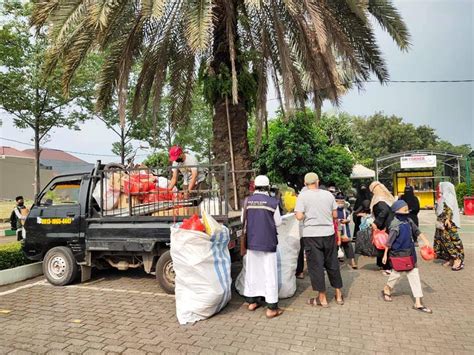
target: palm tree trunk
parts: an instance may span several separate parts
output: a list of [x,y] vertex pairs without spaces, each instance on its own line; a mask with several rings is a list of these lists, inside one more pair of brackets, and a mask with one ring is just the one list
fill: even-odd
[[[240,91],[238,104],[232,104],[229,99],[228,109],[229,113],[231,134],[233,145],[230,145],[225,98],[219,98],[214,104],[213,129],[213,138],[214,164],[228,163],[231,167],[231,149],[233,150],[234,162],[236,173],[237,194],[236,198],[238,205],[243,200],[248,193],[249,181],[250,175],[248,171],[251,167],[250,153],[247,136],[248,122],[248,115],[245,109],[245,98]],[[211,64],[214,73],[218,75],[223,65],[230,70],[231,66],[229,45],[226,27],[226,21],[225,0],[216,0],[214,10],[214,33],[213,60]],[[228,178],[230,186],[227,186],[231,200],[231,205],[234,206],[234,197],[232,183],[232,179]],[[237,47],[238,40],[237,35],[237,24],[234,20],[234,39]],[[240,64],[236,54],[236,67],[238,73],[241,65]],[[233,0],[232,3],[235,10],[238,1]],[[235,16],[238,16],[234,10]]]

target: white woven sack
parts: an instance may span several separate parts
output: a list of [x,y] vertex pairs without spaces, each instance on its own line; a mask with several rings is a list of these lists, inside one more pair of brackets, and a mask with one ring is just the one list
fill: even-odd
[[[300,232],[299,223],[293,213],[282,216],[282,224],[277,228],[278,232],[277,260],[278,266],[278,276],[279,298],[290,298],[295,294],[296,290],[296,275],[295,277],[298,255],[300,247]],[[243,266],[242,269],[235,282],[235,286],[237,291],[240,295],[244,295],[245,283],[245,256],[242,262]]]
[[192,323],[208,318],[217,313],[225,307],[231,298],[231,261],[228,246],[230,238],[229,230],[225,227],[219,232],[211,237],[205,233],[182,229],[174,225],[171,229],[171,245],[170,249],[175,275],[175,286],[176,314],[180,324]]
[[96,201],[98,203],[99,207],[106,211],[109,211],[117,208],[120,198],[120,186],[112,186],[111,179],[105,177],[103,180],[103,187],[104,189],[102,199],[103,197],[104,206],[102,206],[101,193],[101,185],[99,182],[95,187],[93,193],[93,197]]

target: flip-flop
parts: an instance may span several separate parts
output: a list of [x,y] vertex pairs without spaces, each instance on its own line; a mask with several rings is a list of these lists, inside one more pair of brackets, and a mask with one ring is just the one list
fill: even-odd
[[[385,302],[392,302],[393,300],[392,301],[392,296],[384,292],[386,291],[382,290],[381,292],[382,298]],[[388,300],[387,298],[388,296]]]
[[357,270],[358,268],[357,264],[356,266],[352,266],[351,264],[351,268],[354,270]]
[[323,308],[327,308],[330,306],[327,304],[322,304],[319,299],[320,298],[310,298],[309,300],[308,298],[307,304],[311,306],[319,306]]
[[304,279],[305,278],[304,274],[299,274],[295,276],[297,277],[295,278],[300,279]]
[[266,316],[269,320],[270,319],[275,318],[283,314],[284,311],[282,309],[278,309],[275,311],[278,311],[274,314],[269,316],[267,313]]
[[432,310],[425,306],[417,307],[413,306],[413,309],[418,311],[430,314],[434,313],[432,311]]
[[343,304],[344,306],[344,298],[341,294],[341,301],[338,301],[336,296],[335,295],[335,300],[337,304],[342,306]]
[[464,263],[461,263],[458,267],[454,267],[454,266],[450,269],[453,271],[459,271],[463,269],[464,267]]
[[327,304],[322,304],[319,298],[310,298],[306,303],[310,305],[311,306],[317,306],[325,308],[327,308],[330,306]]

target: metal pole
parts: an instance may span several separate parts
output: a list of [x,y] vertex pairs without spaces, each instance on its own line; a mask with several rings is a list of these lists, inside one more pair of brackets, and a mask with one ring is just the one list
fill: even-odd
[[234,199],[234,208],[236,211],[239,209],[238,200],[237,188],[236,181],[235,166],[232,137],[230,119],[228,105],[228,99],[226,95],[225,100],[226,110],[227,122],[229,139],[230,151],[231,160],[232,176],[233,185]]
[[375,178],[376,176],[376,181],[380,180],[379,179],[379,173],[378,160],[376,158],[376,174]]
[[457,166],[458,180],[458,184],[462,183],[461,182],[460,167],[460,161],[458,157],[457,160]]
[[[225,203],[224,210],[225,215],[228,216],[229,203],[228,196],[228,165],[227,161],[224,165],[224,199]],[[223,212],[221,210],[222,208],[221,203],[219,207],[219,212]]]
[[470,163],[470,159],[469,155],[466,159],[466,178],[467,190],[468,196],[471,196],[471,182],[470,171],[470,167],[471,161]]

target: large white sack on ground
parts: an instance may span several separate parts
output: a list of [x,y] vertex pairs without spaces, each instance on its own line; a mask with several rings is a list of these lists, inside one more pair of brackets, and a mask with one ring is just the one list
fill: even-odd
[[212,316],[224,308],[231,298],[231,260],[228,248],[230,237],[229,230],[225,227],[212,237],[202,232],[180,229],[176,226],[171,227],[171,245],[170,249],[175,275],[175,286],[176,314],[180,324],[192,323]]
[[[278,232],[278,244],[277,249],[279,298],[290,298],[295,294],[296,290],[296,275],[295,277],[298,255],[300,247],[300,232],[299,223],[296,219],[295,215],[293,213],[282,216],[283,223],[277,228]],[[242,261],[243,267],[235,282],[235,286],[237,291],[240,295],[244,295],[245,283],[245,256]]]

